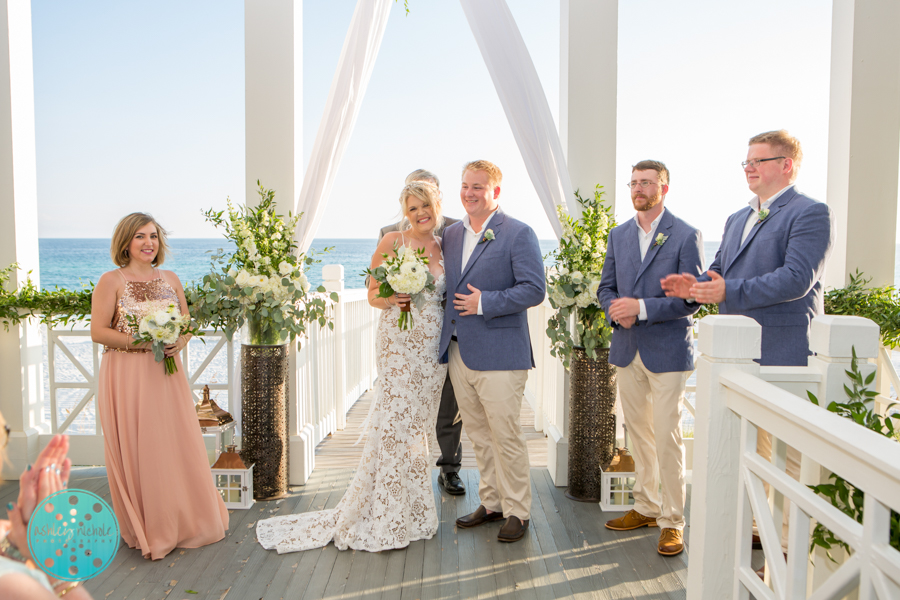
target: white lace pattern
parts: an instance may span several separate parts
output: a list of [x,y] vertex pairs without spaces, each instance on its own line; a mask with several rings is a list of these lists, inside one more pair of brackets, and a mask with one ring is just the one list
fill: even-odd
[[345,494],[334,509],[275,517],[260,521],[257,526],[257,539],[265,549],[277,549],[278,554],[323,547],[333,540],[339,550],[350,548],[373,552],[406,547],[413,541],[432,538],[438,526],[431,480],[429,441],[434,435],[435,422],[447,366],[439,363],[438,350],[443,314],[442,301],[445,289],[445,279],[443,273],[435,279],[435,292],[430,292],[421,312],[412,306],[414,325],[409,330],[401,331],[398,326],[399,308],[382,311],[376,335],[378,380],[375,401],[362,458]]

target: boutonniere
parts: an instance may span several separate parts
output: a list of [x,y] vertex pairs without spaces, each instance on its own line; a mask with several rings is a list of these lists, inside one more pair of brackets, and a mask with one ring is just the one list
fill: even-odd
[[669,236],[666,236],[661,233],[659,233],[656,237],[653,245],[654,247],[658,246],[662,246],[667,240]]
[[479,244],[491,241],[495,239],[495,235],[492,229],[487,229],[484,234],[482,240],[479,241]]
[[758,211],[758,217],[757,224],[761,223],[766,219],[769,214],[769,210],[767,209],[762,209]]

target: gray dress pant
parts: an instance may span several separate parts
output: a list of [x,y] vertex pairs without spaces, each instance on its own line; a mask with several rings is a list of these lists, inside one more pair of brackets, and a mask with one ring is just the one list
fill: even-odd
[[462,424],[455,395],[448,371],[443,388],[436,421],[436,437],[441,451],[441,455],[436,464],[443,473],[457,472],[461,469],[462,453],[461,438]]

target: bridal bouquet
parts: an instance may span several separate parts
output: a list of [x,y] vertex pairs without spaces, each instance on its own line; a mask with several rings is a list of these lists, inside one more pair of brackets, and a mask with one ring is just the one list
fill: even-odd
[[133,345],[149,342],[156,362],[164,362],[164,367],[166,374],[173,374],[178,371],[174,358],[170,356],[165,356],[165,346],[174,344],[181,335],[187,333],[197,336],[202,335],[198,328],[193,324],[189,315],[182,315],[177,307],[172,303],[166,308],[147,315],[139,320],[133,315],[127,315],[127,320],[132,329],[137,331]]
[[[228,200],[227,212],[210,210],[203,213],[207,220],[224,229],[226,238],[236,244],[235,252],[228,254],[221,250],[212,257],[213,269],[199,284],[188,291],[188,300],[198,321],[224,331],[228,339],[246,323],[248,327],[248,343],[255,345],[277,345],[304,334],[307,324],[316,321],[322,326],[333,326],[326,314],[327,305],[323,297],[313,296],[305,269],[319,261],[304,253],[299,252],[293,236],[302,214],[283,216],[277,214],[273,191],[259,186],[260,202],[254,207],[235,207]],[[330,298],[337,303],[339,297],[333,292]],[[324,293],[326,289],[320,285],[316,291]]]
[[[577,219],[568,214],[564,206],[558,205],[557,212],[563,231],[559,248],[550,254],[555,260],[555,266],[548,271],[547,284],[550,303],[557,312],[548,322],[547,334],[551,341],[551,354],[562,359],[568,369],[572,349],[576,346],[583,346],[589,358],[596,358],[595,348],[608,346],[611,330],[600,306],[597,295],[606,253],[608,236],[615,223],[610,208],[602,203],[602,186],[597,185],[593,198],[583,199],[576,190],[575,196],[582,208],[582,215]],[[574,317],[574,329],[571,325],[570,317]]]
[[[424,248],[414,250],[404,246],[396,248],[397,256],[389,258],[384,254],[385,261],[375,269],[366,269],[364,273],[376,281],[380,283],[378,297],[387,298],[397,293],[409,294],[412,301],[420,311],[425,300],[424,291],[435,291],[434,278],[428,267],[429,259],[424,256]],[[414,324],[409,303],[400,303],[401,313],[397,324],[401,330],[407,330]]]

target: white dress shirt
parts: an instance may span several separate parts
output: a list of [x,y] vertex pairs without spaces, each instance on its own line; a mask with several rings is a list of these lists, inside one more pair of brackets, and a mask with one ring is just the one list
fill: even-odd
[[[482,232],[485,231],[492,218],[497,212],[495,209],[488,217],[483,224],[481,230],[476,232],[471,225],[470,218],[468,214],[463,217],[462,221],[465,231],[464,230],[461,264],[461,274],[464,270],[482,236]],[[477,315],[483,315],[481,297],[479,296],[477,311]],[[453,335],[456,335],[456,328],[454,327]]]
[[784,188],[766,201],[760,204],[758,196],[754,196],[748,203],[753,210],[748,218],[744,228],[741,240],[741,246],[749,235],[753,227],[759,220],[758,212],[761,210],[768,210],[771,204],[788,190],[795,185],[791,184]]
[[[653,242],[657,228],[662,217],[665,212],[664,208],[652,222],[649,231],[645,233],[638,217],[639,213],[635,215],[634,219],[637,225],[638,237],[640,252],[641,264]],[[643,299],[638,299],[639,305],[639,311],[638,320],[647,321],[647,316],[646,306]]]

